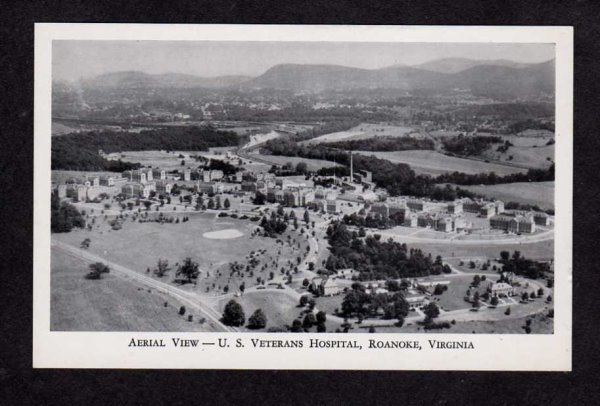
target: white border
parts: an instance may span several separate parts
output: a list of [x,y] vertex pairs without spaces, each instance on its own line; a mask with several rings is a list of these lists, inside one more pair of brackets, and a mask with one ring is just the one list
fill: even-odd
[[[572,281],[572,258],[573,32],[572,27],[378,26],[157,25],[143,24],[44,24],[35,24],[34,221],[34,284],[33,367],[38,368],[180,368],[259,369],[474,370],[520,370],[571,371]],[[227,349],[133,348],[127,346],[131,338],[193,338],[208,339],[241,337],[248,343],[250,338],[276,338],[275,334],[229,333],[158,333],[50,332],[50,231],[49,208],[50,204],[51,64],[52,40],[187,40],[286,41],[402,42],[463,42],[556,43],[556,177],[555,200],[556,218],[555,241],[555,334],[548,335],[370,334],[286,334],[283,338],[292,339],[304,338],[306,347],[309,338],[330,339],[357,339],[365,346],[367,339],[388,339],[419,340],[423,345],[423,351],[395,350],[270,349],[231,348]],[[467,340],[473,342],[476,350],[428,350],[427,339]]]

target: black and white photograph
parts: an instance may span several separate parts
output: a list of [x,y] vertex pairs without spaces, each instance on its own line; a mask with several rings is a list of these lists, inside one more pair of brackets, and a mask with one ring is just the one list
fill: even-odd
[[[315,363],[310,351],[353,351],[358,368],[370,368],[366,361],[376,353],[383,369],[394,369],[380,358],[403,357],[411,362],[398,369],[416,369],[420,354],[433,359],[446,350],[467,354],[458,368],[478,369],[473,359],[494,354],[493,336],[511,348],[505,360],[492,359],[480,364],[481,369],[538,368],[519,364],[520,351],[540,347],[565,353],[539,369],[568,369],[570,360],[571,117],[572,43],[563,30],[524,28],[524,32],[483,29],[481,39],[446,26],[443,30],[414,29],[417,35],[386,28],[365,31],[363,36],[339,26],[328,36],[327,27],[286,29],[241,27],[211,28],[220,35],[201,35],[210,29],[158,37],[129,31],[120,39],[100,25],[97,35],[47,35],[61,28],[48,23],[36,38],[45,51],[36,62],[36,213],[47,216],[36,222],[37,254],[49,260],[36,270],[36,328],[60,342],[60,335],[117,333],[118,353],[166,348],[198,347],[232,367],[227,351],[293,351]],[[272,352],[263,357],[282,358]]]

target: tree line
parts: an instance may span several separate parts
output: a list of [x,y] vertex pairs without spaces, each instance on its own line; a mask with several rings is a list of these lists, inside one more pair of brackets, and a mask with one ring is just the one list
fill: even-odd
[[211,127],[186,126],[182,127],[163,128],[154,130],[143,130],[138,133],[121,131],[106,131],[68,134],[52,138],[52,169],[97,170],[122,171],[136,165],[105,160],[99,153],[100,149],[106,153],[128,151],[163,150],[205,151],[212,147],[236,146],[245,140],[248,136],[238,136],[235,132],[225,131],[218,131]]
[[347,150],[381,151],[425,150],[434,150],[434,144],[432,140],[428,139],[423,139],[407,136],[398,137],[388,136],[379,136],[371,138],[365,139],[346,140],[321,144],[326,147]]

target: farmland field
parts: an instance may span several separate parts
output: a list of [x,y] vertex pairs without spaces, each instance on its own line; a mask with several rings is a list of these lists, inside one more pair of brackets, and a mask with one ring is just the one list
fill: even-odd
[[323,135],[300,143],[301,144],[314,144],[326,142],[333,142],[345,140],[355,140],[372,138],[378,136],[385,136],[398,137],[412,135],[410,136],[422,137],[415,129],[408,127],[385,124],[379,124],[361,123],[361,124],[346,131],[342,131]]
[[461,188],[487,197],[501,200],[505,202],[513,201],[526,204],[538,205],[540,208],[549,209],[554,209],[554,194],[555,186],[553,181],[547,182],[532,182],[530,183],[522,182],[492,185],[482,185],[458,186]]
[[505,175],[527,171],[525,169],[508,166],[495,163],[489,163],[461,158],[451,157],[434,151],[418,150],[410,151],[377,152],[365,151],[356,151],[359,153],[369,156],[375,156],[382,159],[386,159],[395,163],[407,163],[418,174],[426,174],[435,176],[443,173],[456,171],[471,174],[475,174],[489,172],[494,172],[498,175]]
[[[51,287],[51,330],[56,331],[186,331],[192,332],[213,331],[208,322],[202,324],[198,322],[200,315],[194,315],[194,322],[189,322],[177,313],[180,305],[177,301],[153,289],[148,289],[137,283],[112,274],[107,274],[100,280],[88,280],[83,277],[87,274],[89,263],[71,256],[59,250],[52,249]],[[167,301],[167,308],[163,305]]]
[[555,145],[545,145],[545,141],[539,138],[502,137],[514,144],[504,153],[499,152],[493,147],[483,153],[483,157],[492,160],[505,161],[509,161],[509,157],[513,157],[510,160],[511,163],[538,169],[545,169],[551,166],[554,161],[555,153]]

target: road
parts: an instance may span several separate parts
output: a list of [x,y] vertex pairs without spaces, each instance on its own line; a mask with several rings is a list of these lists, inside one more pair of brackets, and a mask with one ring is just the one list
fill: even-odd
[[518,244],[523,244],[536,243],[551,240],[554,238],[554,230],[549,230],[529,236],[515,236],[499,239],[478,239],[468,240],[453,238],[437,238],[415,237],[408,235],[401,235],[385,230],[378,230],[374,233],[380,234],[382,237],[386,237],[403,242],[429,243],[440,244],[465,245],[495,245]]
[[[220,320],[221,315],[216,311],[198,295],[170,285],[168,283],[162,282],[120,265],[113,262],[109,262],[111,271],[118,275],[138,281],[149,287],[153,288],[189,306],[202,313],[212,322],[211,325],[221,332],[234,332],[238,331],[236,328],[224,325]],[[57,241],[52,241],[52,248],[59,249],[64,251],[82,260],[93,262],[107,262],[106,258],[101,257],[79,248]]]

